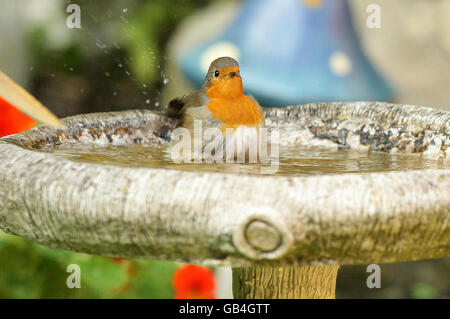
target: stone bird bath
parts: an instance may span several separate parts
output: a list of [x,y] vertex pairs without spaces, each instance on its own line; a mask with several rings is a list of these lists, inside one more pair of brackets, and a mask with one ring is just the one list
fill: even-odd
[[[338,174],[301,177],[240,175],[232,173],[192,172],[169,169],[123,167],[70,161],[38,150],[45,145],[65,143],[120,144],[129,143],[161,143],[160,133],[167,125],[172,129],[176,123],[159,114],[151,111],[128,111],[124,112],[80,115],[64,119],[64,129],[52,129],[43,125],[25,132],[0,139],[0,229],[49,247],[108,256],[172,260],[216,266],[223,265],[233,266],[233,296],[240,298],[333,298],[339,264],[370,264],[444,257],[450,256],[450,169],[428,169],[358,174]],[[446,161],[450,158],[450,112],[415,106],[360,102],[356,103],[327,103],[266,110],[267,126],[280,128],[282,142],[309,146],[342,147],[366,151],[413,153]]]

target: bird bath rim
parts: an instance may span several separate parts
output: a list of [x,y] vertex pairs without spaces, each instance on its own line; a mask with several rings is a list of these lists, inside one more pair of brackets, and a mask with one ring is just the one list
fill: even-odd
[[[360,174],[346,174],[300,177],[239,175],[228,173],[187,172],[164,169],[115,167],[107,165],[75,162],[30,150],[43,144],[62,143],[72,140],[103,143],[158,142],[162,138],[157,135],[164,126],[175,127],[176,122],[152,111],[126,111],[75,116],[63,120],[67,128],[58,131],[44,126],[0,139],[1,170],[0,177],[5,181],[0,187],[0,228],[48,246],[110,256],[153,258],[232,266],[258,263],[307,264],[387,262],[442,257],[450,255],[448,224],[450,201],[445,195],[450,189],[450,169]],[[392,150],[396,147],[403,152],[428,152],[428,156],[448,157],[450,112],[419,107],[370,102],[351,103],[320,103],[265,110],[267,126],[281,126],[295,142],[332,147],[347,147],[363,150]],[[399,131],[398,137],[386,134],[386,128]],[[436,234],[431,238],[423,240],[425,234]],[[131,136],[129,130],[137,127]],[[437,139],[442,143],[436,148]]]

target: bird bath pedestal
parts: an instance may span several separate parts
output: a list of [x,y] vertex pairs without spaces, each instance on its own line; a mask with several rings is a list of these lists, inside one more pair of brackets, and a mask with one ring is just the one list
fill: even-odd
[[[163,143],[161,131],[174,128],[176,123],[160,114],[149,111],[128,111],[124,112],[80,115],[65,119],[63,129],[53,129],[43,126],[25,132],[0,139],[0,229],[49,247],[107,256],[172,260],[216,266],[225,265],[233,267],[234,296],[240,298],[333,298],[339,264],[364,264],[416,260],[449,256],[450,248],[450,170],[446,168],[352,174],[329,174],[314,176],[258,176],[153,168],[124,167],[72,161],[39,151],[45,145],[86,143],[96,145],[138,143]],[[413,156],[426,156],[447,161],[450,156],[450,112],[412,106],[362,102],[313,104],[265,110],[267,127],[279,127],[281,142],[309,146],[356,149],[362,152],[372,151],[409,153]]]

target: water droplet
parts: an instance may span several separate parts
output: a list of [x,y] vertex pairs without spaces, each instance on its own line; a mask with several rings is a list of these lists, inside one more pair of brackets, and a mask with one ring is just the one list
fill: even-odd
[[154,106],[155,104],[155,107],[157,107],[159,106],[159,102],[155,102]]
[[124,67],[123,66],[123,64],[119,63],[118,66],[120,68]]
[[143,87],[146,88],[147,87],[146,84],[143,84]]
[[164,77],[163,84],[167,84],[169,81],[166,77],[165,79]]
[[71,67],[70,66],[69,71],[73,72],[75,70],[73,69],[75,68]]
[[126,12],[129,10],[126,8],[125,8],[121,11]]
[[108,77],[110,76],[110,73],[109,72],[105,72],[105,76]]
[[97,39],[96,44],[100,49],[105,49],[106,47],[106,45],[102,43],[100,43],[102,42],[98,40]]
[[146,101],[146,104],[149,104],[150,102],[150,100],[148,98]]
[[116,96],[117,94],[116,90],[115,92],[114,90],[113,95]]

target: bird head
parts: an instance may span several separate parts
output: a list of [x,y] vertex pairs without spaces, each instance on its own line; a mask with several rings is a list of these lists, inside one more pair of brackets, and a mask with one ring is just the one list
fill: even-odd
[[239,72],[239,65],[237,61],[229,57],[221,57],[212,62],[206,75],[204,83],[204,89],[208,98],[240,98],[243,94],[243,88],[242,79]]

